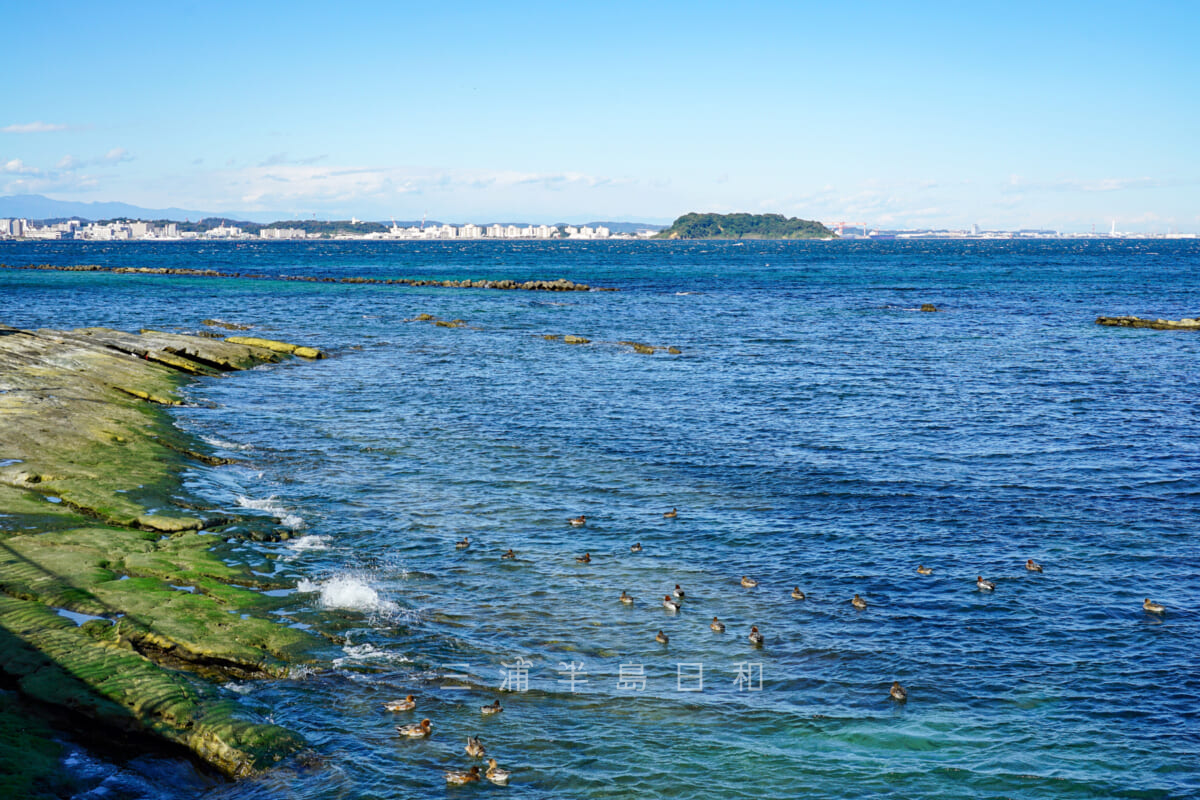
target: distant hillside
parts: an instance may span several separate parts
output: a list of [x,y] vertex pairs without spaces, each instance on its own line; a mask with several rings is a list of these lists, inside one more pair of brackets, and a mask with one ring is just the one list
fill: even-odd
[[753,215],[744,213],[726,214],[711,214],[689,213],[678,218],[670,227],[656,235],[656,238],[679,239],[826,239],[835,238],[834,233],[819,222],[794,218],[787,218],[778,214]]

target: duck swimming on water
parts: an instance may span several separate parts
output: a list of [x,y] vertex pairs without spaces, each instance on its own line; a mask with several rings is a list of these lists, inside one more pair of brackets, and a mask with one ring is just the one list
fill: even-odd
[[497,762],[495,758],[488,758],[488,767],[484,776],[494,784],[503,786],[508,784],[511,773],[498,767]]
[[1149,613],[1164,614],[1166,610],[1165,606],[1152,601],[1148,598],[1146,598],[1143,603],[1143,609]]
[[720,621],[715,615],[710,625],[710,629],[715,632],[720,633],[724,633],[726,628],[724,623]]
[[933,574],[933,569],[920,564],[917,568],[918,574],[928,576]]
[[740,582],[743,587],[748,588],[753,588],[758,586],[758,581],[747,576],[743,575]]
[[503,710],[498,699],[493,702],[493,704],[482,706],[481,705],[480,710],[483,715],[491,715],[502,712]]
[[410,694],[403,700],[396,700],[385,702],[383,705],[386,711],[397,712],[411,710],[416,707],[414,695]]
[[630,550],[633,553],[639,553],[643,551],[643,548],[640,542],[631,545]]
[[468,537],[464,536],[464,538],[455,545],[457,549],[464,549],[469,548],[470,544]]
[[985,579],[981,576],[978,576],[976,584],[980,591],[992,591],[996,588],[994,582]]
[[508,560],[515,559],[516,555],[514,551],[510,547],[501,557],[502,560]]
[[749,641],[755,646],[762,646],[766,638],[761,634],[756,626],[752,626],[751,630],[748,637]]
[[804,592],[800,590],[798,586],[795,586],[791,593],[791,598],[798,600],[803,600],[807,598]]
[[1040,573],[1044,571],[1042,566],[1031,559],[1028,559],[1025,565],[1025,567],[1028,571]]
[[670,612],[673,613],[677,612],[681,607],[679,603],[673,599],[672,599],[670,595],[665,595],[662,606]]
[[455,785],[464,785],[471,782],[480,781],[479,766],[473,766],[467,771],[448,771],[444,772],[446,784]]
[[672,593],[675,597],[681,600],[685,598],[685,593],[682,589],[679,584],[676,584],[674,589]]
[[668,644],[669,638],[661,629],[655,637],[655,641],[661,644]]
[[889,692],[890,697],[898,702],[903,703],[907,701],[907,691],[900,685],[898,681],[894,681]]
[[867,603],[859,594],[855,594],[851,602],[856,609],[863,610],[867,609]]
[[400,735],[412,738],[428,737],[431,732],[431,719],[425,718],[419,723],[403,726],[397,726],[396,729]]
[[579,516],[574,518],[570,518],[567,520],[570,525],[574,527],[583,527],[586,523],[586,518],[583,514]]
[[486,754],[485,749],[478,736],[474,737],[469,736],[465,748],[466,753],[470,756],[478,758],[483,758]]
[[625,604],[631,604],[634,602],[634,598],[626,593],[628,592],[623,590],[619,598],[620,601]]
[[672,519],[677,517],[677,509],[673,507],[670,511],[664,512],[663,517]]
[[576,557],[576,561],[579,563],[586,564],[591,562],[590,552],[586,552],[583,556]]

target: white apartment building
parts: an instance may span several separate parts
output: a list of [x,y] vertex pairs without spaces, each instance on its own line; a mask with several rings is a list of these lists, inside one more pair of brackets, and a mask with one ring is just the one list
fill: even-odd
[[259,230],[259,237],[262,239],[306,239],[306,233],[303,229],[291,228],[264,228]]
[[28,225],[27,219],[0,219],[0,237],[7,237],[18,238],[24,236]]

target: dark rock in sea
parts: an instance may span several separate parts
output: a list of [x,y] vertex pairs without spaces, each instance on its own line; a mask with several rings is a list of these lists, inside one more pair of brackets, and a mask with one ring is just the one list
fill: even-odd
[[933,304],[931,303],[925,303],[921,305],[919,310],[922,312],[936,312],[940,310]]
[[1109,317],[1101,316],[1096,319],[1096,324],[1108,326],[1113,326],[1156,329],[1161,330],[1200,330],[1200,318],[1183,318],[1179,320],[1154,319],[1154,320],[1130,316]]

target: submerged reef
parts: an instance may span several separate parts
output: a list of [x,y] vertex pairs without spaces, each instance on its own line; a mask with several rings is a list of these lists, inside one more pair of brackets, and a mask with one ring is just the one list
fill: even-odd
[[1200,318],[1185,318],[1178,320],[1155,319],[1151,320],[1134,316],[1126,316],[1110,317],[1102,316],[1097,318],[1096,323],[1100,325],[1167,330],[1200,330]]
[[283,602],[260,591],[280,587],[248,568],[224,562],[212,548],[248,531],[228,531],[229,519],[200,512],[182,496],[178,473],[196,463],[223,464],[175,428],[161,406],[180,405],[179,387],[191,379],[278,361],[289,354],[318,358],[321,351],[263,339],[220,340],[151,331],[134,334],[103,328],[28,331],[0,325],[0,685],[69,720],[74,727],[103,730],[110,738],[153,736],[184,749],[231,777],[253,774],[303,749],[305,743],[290,731],[252,718],[213,682],[285,675],[293,663],[304,663],[324,640],[269,613]]

